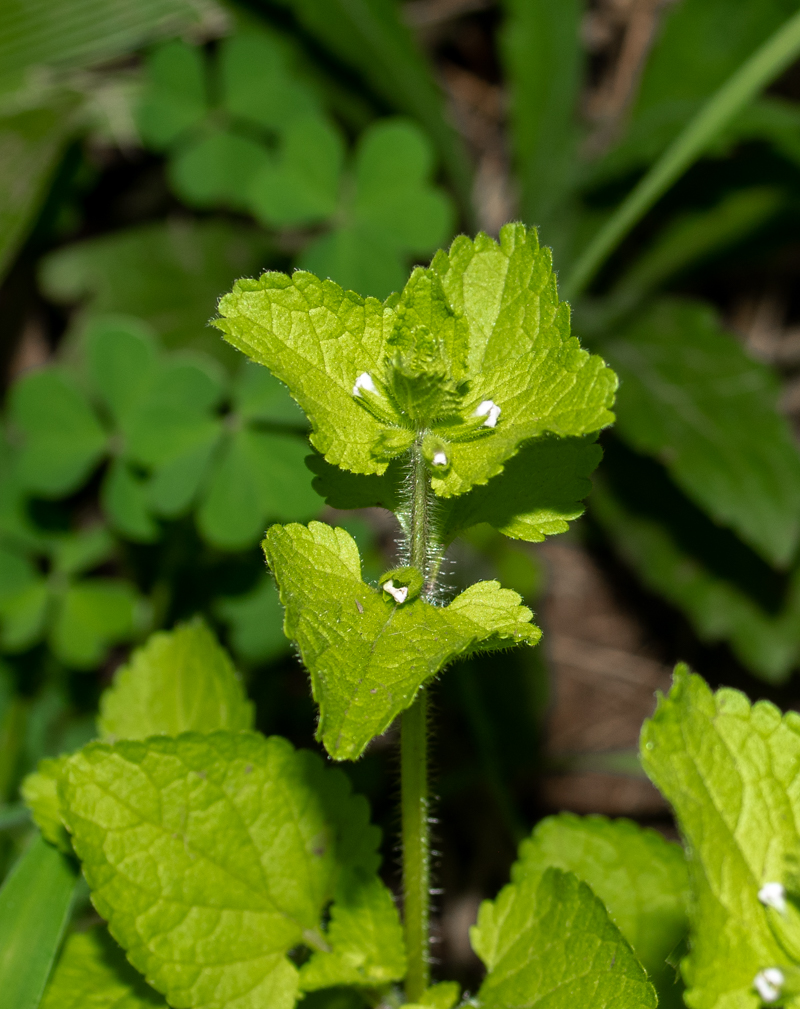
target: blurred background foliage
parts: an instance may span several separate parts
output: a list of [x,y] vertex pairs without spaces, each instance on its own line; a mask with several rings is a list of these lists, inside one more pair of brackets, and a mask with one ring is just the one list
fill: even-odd
[[[130,651],[152,631],[202,613],[230,649],[257,703],[259,726],[312,746],[313,712],[303,673],[281,634],[281,611],[257,545],[268,523],[325,517],[345,525],[360,543],[369,578],[391,563],[395,530],[380,511],[335,513],[315,494],[304,418],[269,372],[243,362],[206,323],[235,277],[302,267],[382,299],[459,231],[496,231],[510,218],[537,225],[571,297],[575,332],[620,374],[617,426],[606,434],[589,510],[562,547],[530,549],[477,530],[450,557],[451,585],[497,576],[535,606],[549,634],[545,650],[461,663],[439,686],[441,842],[449,857],[440,925],[452,977],[475,971],[463,938],[476,902],[503,883],[515,842],[543,810],[558,807],[664,817],[654,798],[609,798],[600,785],[610,777],[640,782],[633,752],[636,728],[672,660],[693,659],[711,679],[794,704],[791,675],[800,665],[800,300],[800,72],[792,66],[727,122],[694,163],[623,239],[586,289],[570,291],[570,279],[590,241],[708,99],[798,7],[795,0],[252,0],[3,0],[0,7],[0,351],[4,393],[0,449],[0,874],[27,835],[16,787],[38,759],[76,747],[93,734],[97,696]],[[392,838],[392,733],[349,770]],[[595,783],[591,801],[560,787],[571,775]],[[625,727],[604,734],[601,698]],[[596,685],[627,683],[610,698]]]

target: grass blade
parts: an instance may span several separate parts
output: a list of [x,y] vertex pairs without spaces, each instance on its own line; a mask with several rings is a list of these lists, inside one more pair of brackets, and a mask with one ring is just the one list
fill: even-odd
[[79,872],[73,862],[38,836],[14,866],[0,891],[0,1009],[36,1009],[42,996],[69,918]]
[[767,84],[782,72],[800,54],[800,10],[780,27],[725,83],[706,103],[612,215],[579,259],[563,287],[566,298],[574,298],[583,291],[609,256],[640,219],[707,148],[727,123]]

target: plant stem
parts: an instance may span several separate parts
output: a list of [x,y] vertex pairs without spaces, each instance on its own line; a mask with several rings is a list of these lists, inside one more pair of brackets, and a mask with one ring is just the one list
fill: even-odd
[[[427,742],[427,691],[422,687],[411,707],[401,717],[401,819],[404,907],[404,929],[408,958],[408,971],[405,984],[406,1001],[419,1002],[430,982],[429,939],[430,847]],[[428,583],[430,516],[430,479],[419,441],[412,450],[412,474],[411,513],[408,533],[411,564],[421,571],[425,580],[424,593],[429,594],[434,586]]]
[[427,692],[423,687],[412,706],[402,715],[401,732],[401,799],[404,907],[404,928],[408,959],[408,971],[405,983],[406,1000],[411,1003],[419,1002],[429,983],[429,903],[430,881],[430,846],[428,810],[427,735]]
[[703,152],[735,115],[794,60],[800,50],[800,11],[787,20],[715,93],[698,112],[607,221],[579,259],[563,286],[564,296],[573,299],[586,288],[608,257],[642,217]]

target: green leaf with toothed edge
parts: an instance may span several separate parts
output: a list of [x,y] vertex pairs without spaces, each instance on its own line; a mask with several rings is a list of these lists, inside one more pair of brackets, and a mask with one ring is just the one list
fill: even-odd
[[[503,471],[486,485],[477,487],[463,495],[440,501],[437,506],[431,535],[443,545],[447,545],[459,534],[480,523],[487,523],[510,538],[536,542],[567,530],[569,522],[578,518],[585,511],[582,501],[591,491],[590,476],[602,457],[602,451],[592,435],[584,438],[543,438],[526,443],[506,465]],[[380,506],[396,512],[403,507],[403,470],[400,461],[393,462],[382,476],[367,476],[349,473],[330,465],[319,454],[306,458],[306,464],[316,475],[313,486],[332,508],[346,509]]]
[[63,822],[58,786],[67,756],[54,759],[44,759],[39,762],[37,770],[25,777],[20,788],[21,796],[31,812],[34,821],[41,831],[44,838],[65,854],[72,854],[72,845]]
[[518,863],[514,882],[503,889],[495,901],[484,901],[470,935],[472,945],[489,970],[478,994],[479,1003],[487,1009],[504,1009],[510,1005],[522,1009],[566,1009],[577,1006],[591,1006],[596,1009],[624,1006],[628,1009],[655,1009],[658,1000],[645,972],[598,897],[572,873],[555,868],[530,872]]
[[338,887],[326,936],[331,951],[316,951],[301,970],[300,985],[305,992],[341,985],[374,987],[402,979],[406,972],[406,957],[399,915],[391,893],[378,878],[359,871],[354,871],[344,875]]
[[141,739],[158,734],[174,736],[187,731],[206,732],[223,729],[234,731],[252,729],[254,720],[253,704],[247,699],[240,679],[228,655],[202,620],[198,618],[169,632],[156,632],[116,675],[113,686],[102,694],[98,724],[101,736],[107,739]]
[[218,732],[106,744],[93,742],[66,762],[61,790],[64,816],[97,908],[132,963],[171,1004],[203,1009],[291,1009],[297,997],[299,973],[286,954],[299,944],[325,948],[320,919],[344,872],[376,872],[379,831],[369,826],[367,802],[352,793],[342,772],[326,769],[317,754],[294,750],[286,740],[245,732]]
[[616,377],[598,356],[587,354],[569,334],[568,307],[558,301],[549,252],[539,248],[535,232],[518,224],[503,227],[499,244],[484,235],[456,239],[448,253],[438,252],[429,269],[416,269],[401,296],[393,295],[382,305],[300,271],[291,277],[269,272],[257,280],[241,280],[219,304],[221,316],[216,322],[228,341],[283,380],[312,423],[312,444],[333,464],[358,474],[380,474],[424,432],[439,446],[430,459],[433,490],[442,498],[461,494],[497,475],[525,441],[545,436],[578,437],[597,432],[611,422]]
[[783,716],[774,705],[764,700],[752,705],[741,692],[726,688],[713,693],[705,682],[682,664],[676,667],[671,692],[659,700],[654,716],[644,723],[641,735],[641,758],[645,771],[672,805],[687,846],[693,897],[690,910],[693,943],[681,969],[687,985],[686,1003],[694,1009],[755,1009],[762,1003],[752,984],[757,973],[768,966],[789,967],[793,961],[770,930],[769,909],[758,900],[759,889],[768,881],[785,882],[790,863],[800,844],[800,715],[791,711]]
[[266,559],[276,579],[285,612],[284,631],[297,645],[311,677],[312,691],[321,711],[317,733],[333,759],[357,759],[373,737],[385,731],[395,717],[411,705],[418,690],[448,663],[460,656],[522,642],[536,644],[541,634],[517,593],[502,589],[497,582],[479,582],[469,587],[444,608],[418,598],[396,606],[389,594],[362,581],[360,556],[355,542],[346,531],[313,521],[310,525],[272,526],[263,543]]
[[566,813],[542,820],[520,847],[519,860],[512,870],[512,879],[537,872],[543,873],[550,866],[573,872],[586,883],[603,902],[612,919],[630,944],[659,993],[659,1004],[682,1006],[681,987],[676,985],[675,970],[665,961],[688,931],[686,906],[690,897],[686,857],[680,845],[668,841],[656,830],[643,828],[627,819],[610,820],[601,816],[580,817]]
[[126,961],[124,953],[109,935],[105,927],[100,925],[83,932],[74,932],[67,937],[40,1005],[40,1009],[168,1009],[165,1000],[147,984],[142,976]]

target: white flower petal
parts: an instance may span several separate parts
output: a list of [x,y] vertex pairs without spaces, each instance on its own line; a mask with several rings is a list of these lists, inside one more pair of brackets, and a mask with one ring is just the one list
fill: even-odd
[[780,997],[782,988],[784,983],[784,976],[782,971],[778,968],[773,967],[765,969],[757,974],[753,982],[754,986],[764,1002],[770,1003],[775,1001]]
[[487,416],[483,426],[494,428],[496,425],[502,409],[491,400],[483,400],[476,409],[474,415],[477,416]]
[[398,587],[394,586],[393,582],[391,579],[383,583],[382,587],[399,605],[406,601],[408,594],[408,586]]
[[445,453],[441,451],[434,453],[432,461],[432,465],[439,467],[443,467],[447,466],[448,462],[447,457]]
[[758,892],[758,898],[761,903],[774,909],[783,915],[786,911],[786,895],[784,886],[779,882],[766,882]]
[[375,394],[376,388],[370,374],[365,372],[360,374],[356,380],[353,389],[353,396],[359,396],[362,388]]

